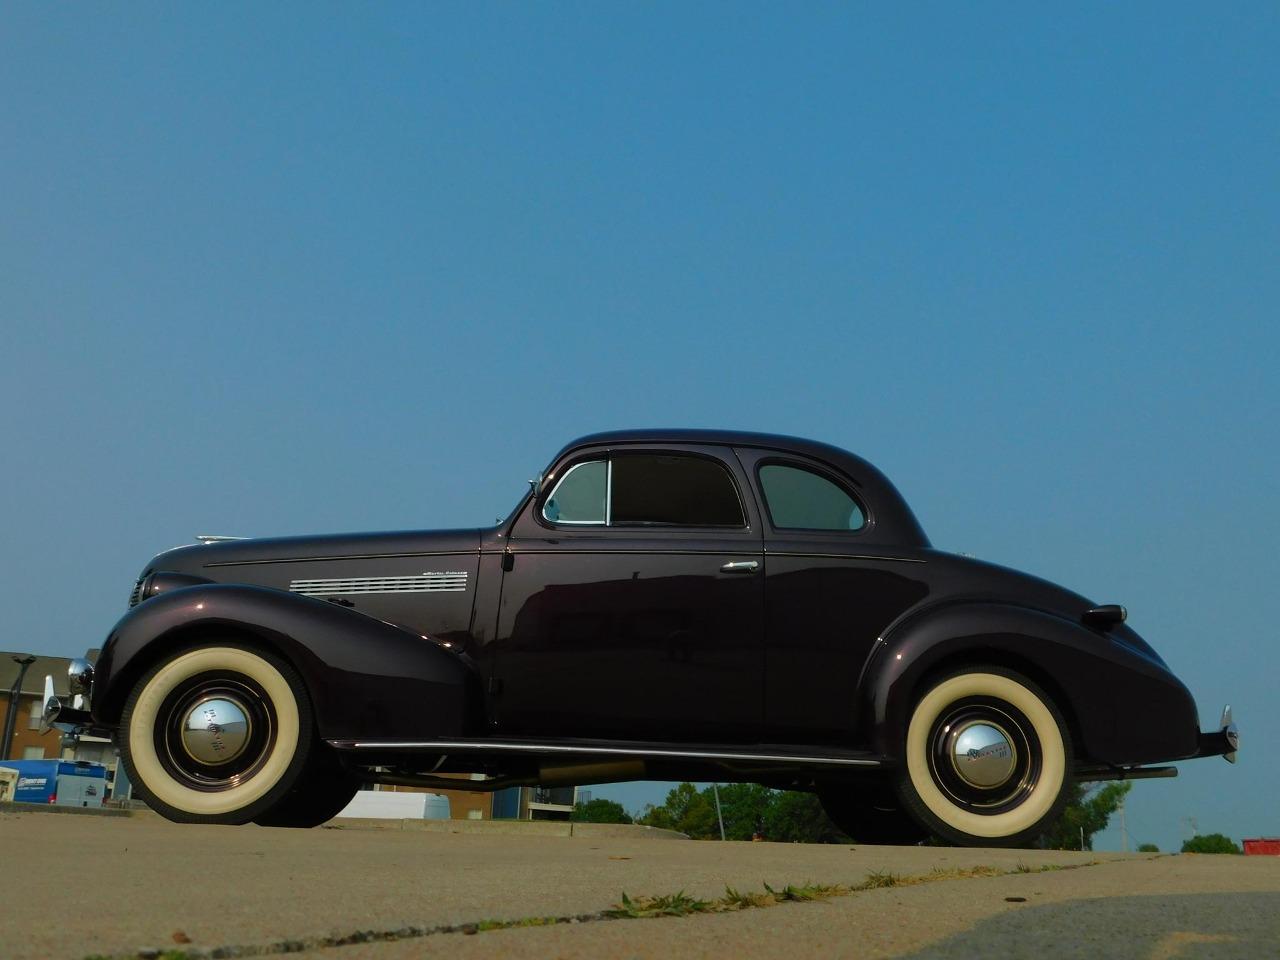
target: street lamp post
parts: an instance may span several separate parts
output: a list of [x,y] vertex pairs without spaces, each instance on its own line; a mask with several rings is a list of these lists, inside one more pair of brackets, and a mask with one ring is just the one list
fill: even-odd
[[19,665],[19,671],[16,679],[9,693],[9,700],[3,734],[3,742],[0,746],[0,759],[9,759],[22,683],[28,668],[37,658],[32,655],[14,655],[10,658]]
[[718,783],[713,783],[713,792],[715,803],[717,818],[719,826],[720,838],[723,842],[726,839],[725,830],[721,808],[720,798],[718,788]]

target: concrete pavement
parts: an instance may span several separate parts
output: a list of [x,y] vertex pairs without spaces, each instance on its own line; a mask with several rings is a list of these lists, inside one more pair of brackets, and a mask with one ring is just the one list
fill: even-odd
[[[497,836],[355,828],[301,831],[173,825],[155,818],[99,818],[0,813],[0,958],[134,956],[141,950],[180,950],[192,955],[268,955],[289,950],[328,960],[391,959],[414,956],[495,957],[847,956],[851,957],[1066,956],[1203,957],[1280,955],[1280,858],[1159,857],[1053,852],[658,841],[637,836]],[[656,919],[596,919],[622,897],[684,892],[707,901],[723,896],[727,884],[745,892],[810,883],[858,886],[871,874],[883,881],[972,868],[1002,874],[849,892],[818,903],[785,903],[725,913]],[[481,921],[582,917],[584,922],[490,930]]]

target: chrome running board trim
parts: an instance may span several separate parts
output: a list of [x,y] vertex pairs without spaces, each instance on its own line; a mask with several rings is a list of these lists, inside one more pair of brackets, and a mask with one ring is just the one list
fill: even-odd
[[491,752],[498,753],[515,752],[519,753],[624,756],[702,760],[728,760],[785,763],[820,764],[842,766],[880,766],[882,761],[872,758],[864,758],[748,752],[606,746],[523,743],[477,739],[467,740],[393,741],[328,740],[329,744],[339,750],[368,750],[445,751],[479,753]]

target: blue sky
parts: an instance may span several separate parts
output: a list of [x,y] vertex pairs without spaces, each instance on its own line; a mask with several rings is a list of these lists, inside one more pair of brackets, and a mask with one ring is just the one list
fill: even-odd
[[[814,436],[861,452],[900,484],[936,545],[1019,567],[1130,608],[1131,620],[1193,688],[1207,724],[1230,699],[1247,737],[1240,764],[1186,763],[1181,780],[1137,784],[1127,811],[1132,836],[1176,848],[1188,818],[1236,837],[1278,833],[1277,702],[1277,308],[1280,304],[1280,11],[1273,5],[1124,4],[1052,10],[1023,5],[729,5],[134,5],[118,9],[7,4],[0,12],[0,473],[0,573],[12,594],[0,647],[72,655],[100,642],[149,556],[201,532],[256,535],[481,524],[499,516],[564,440],[595,429],[658,424],[750,428]],[[659,786],[598,787],[633,808],[663,795]]]

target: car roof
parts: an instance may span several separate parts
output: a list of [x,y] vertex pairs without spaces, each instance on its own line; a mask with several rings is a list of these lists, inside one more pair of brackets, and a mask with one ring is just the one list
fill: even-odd
[[823,442],[786,435],[734,430],[673,428],[645,428],[599,432],[579,437],[562,448],[553,461],[558,462],[567,454],[584,447],[671,443],[756,448],[794,454],[827,464],[851,480],[866,500],[874,519],[873,528],[866,531],[864,542],[880,542],[912,547],[929,547],[929,542],[913,513],[898,490],[882,472],[868,461],[850,452]]

